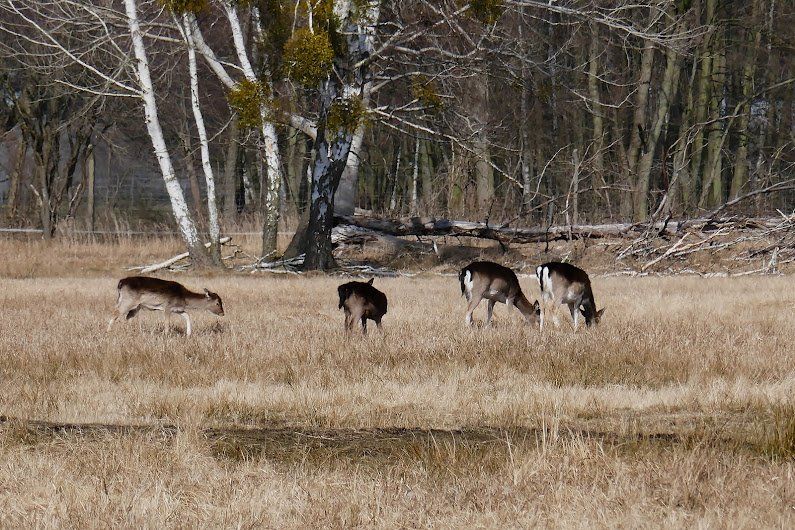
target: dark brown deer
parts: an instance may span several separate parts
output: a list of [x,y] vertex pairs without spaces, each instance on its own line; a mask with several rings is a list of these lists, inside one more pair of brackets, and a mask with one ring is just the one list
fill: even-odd
[[167,327],[172,313],[180,314],[186,321],[186,336],[191,336],[191,323],[187,310],[205,310],[220,316],[224,316],[223,304],[219,295],[204,288],[203,294],[190,291],[179,283],[156,278],[140,276],[134,276],[121,279],[117,284],[118,296],[114,315],[109,322],[107,329],[109,333],[115,321],[123,316],[128,320],[134,317],[141,308],[152,310],[163,311]]
[[381,319],[387,312],[387,296],[373,286],[373,278],[366,282],[349,282],[338,286],[339,302],[338,308],[344,309],[345,317],[344,330],[351,333],[356,322],[360,322],[363,334],[367,334],[367,319],[373,320],[378,328],[382,328]]
[[536,272],[542,294],[543,310],[541,314],[541,326],[542,330],[548,312],[554,313],[559,305],[567,305],[574,323],[574,331],[578,327],[580,313],[585,318],[586,326],[590,327],[599,323],[604,313],[604,308],[597,311],[590,280],[585,271],[568,263],[550,262],[537,267]]
[[484,297],[488,302],[486,326],[491,324],[494,306],[498,302],[504,303],[509,307],[516,307],[521,313],[529,324],[535,325],[539,322],[540,308],[537,299],[532,305],[523,293],[516,274],[510,269],[496,263],[486,261],[472,262],[460,271],[459,277],[462,293],[468,301],[468,305],[465,319],[467,325],[472,325],[472,313]]

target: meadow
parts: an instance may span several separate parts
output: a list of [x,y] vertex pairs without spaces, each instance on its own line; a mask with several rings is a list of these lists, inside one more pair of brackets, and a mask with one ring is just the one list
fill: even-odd
[[[193,337],[184,337],[178,316],[167,329],[161,315],[145,312],[105,333],[124,266],[170,255],[174,241],[115,244],[63,244],[54,250],[38,242],[0,240],[0,521],[0,526],[163,527],[523,527],[535,525],[557,527],[791,527],[795,522],[795,318],[795,283],[788,276],[727,278],[593,276],[597,305],[607,307],[602,326],[575,334],[562,312],[562,326],[542,332],[525,326],[519,313],[497,305],[494,328],[464,328],[464,303],[456,276],[429,274],[374,281],[390,297],[383,333],[346,337],[335,291],[341,277],[252,274],[161,274],[196,290],[207,287],[223,296],[226,317],[195,314]],[[538,295],[537,281],[527,275],[519,279],[531,300]],[[475,313],[479,324],[485,319],[485,302]]]

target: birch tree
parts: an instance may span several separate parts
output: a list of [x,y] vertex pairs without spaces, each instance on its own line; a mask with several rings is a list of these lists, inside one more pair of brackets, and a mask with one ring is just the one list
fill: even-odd
[[210,159],[208,139],[199,96],[199,86],[195,44],[192,33],[191,19],[187,14],[183,13],[181,18],[183,33],[187,46],[189,62],[190,90],[193,115],[199,138],[202,167],[206,184],[207,206],[209,217],[210,253],[213,260],[217,265],[221,265],[220,232],[220,226],[215,185],[215,179]]
[[163,135],[145,46],[138,16],[136,0],[124,0],[125,9],[136,62],[136,71],[144,110],[146,125],[171,203],[173,212],[182,237],[186,244],[191,256],[196,264],[207,264],[207,258],[205,248],[200,239],[194,222],[189,213],[182,189],[176,176],[170,154]]

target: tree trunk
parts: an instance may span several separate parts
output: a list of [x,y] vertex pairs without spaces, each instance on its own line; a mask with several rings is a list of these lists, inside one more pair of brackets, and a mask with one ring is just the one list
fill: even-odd
[[248,153],[245,153],[241,171],[241,176],[243,184],[243,198],[246,211],[253,212],[257,210],[257,203],[256,199],[257,195],[255,185],[251,175],[256,171],[252,171],[252,163],[249,157]]
[[58,169],[59,162],[60,146],[57,142],[58,133],[54,131],[52,125],[48,123],[42,128],[38,145],[38,152],[33,152],[37,163],[37,176],[35,184],[30,187],[36,198],[43,236],[44,240],[50,240],[54,235],[56,225],[54,221],[52,208],[51,187]]
[[5,216],[8,221],[13,221],[16,217],[17,210],[18,192],[21,179],[22,168],[24,165],[27,149],[27,145],[21,134],[18,143],[16,157],[12,171],[10,175],[9,186],[5,211]]
[[159,119],[153,84],[151,79],[146,51],[138,19],[136,0],[124,0],[136,61],[137,74],[141,89],[147,128],[162,174],[175,218],[181,235],[195,264],[203,265],[209,262],[205,247],[200,241],[196,227],[191,217],[178,180],[175,174],[170,156],[164,138]]
[[[650,83],[652,74],[655,49],[653,41],[645,41],[641,59],[640,69],[630,134],[630,140],[627,152],[627,178],[630,189],[635,190],[637,177],[637,162],[644,144],[642,134],[646,134],[647,108]],[[625,218],[634,215],[634,205],[632,199],[634,194],[632,192],[623,194],[621,204],[621,213]]]
[[464,187],[465,171],[462,161],[466,158],[462,153],[456,154],[456,146],[451,143],[451,153],[450,157],[445,156],[445,164],[447,168],[449,196],[448,194],[447,207],[448,213],[457,213],[464,208]]
[[[278,223],[280,218],[280,208],[281,188],[283,175],[276,128],[271,120],[270,111],[264,102],[261,102],[259,111],[261,122],[261,139],[267,170],[267,182],[260,182],[263,197],[262,206],[264,214],[263,219],[262,244],[262,256],[274,254],[277,249]],[[245,41],[237,11],[237,2],[225,2],[224,5],[232,33],[234,46],[244,75],[248,81],[255,83],[265,83],[270,91],[272,91],[269,72],[265,71],[260,77],[255,74],[245,48]]]
[[687,87],[687,96],[680,128],[673,155],[673,168],[672,175],[664,206],[666,213],[677,212],[684,214],[688,212],[688,205],[692,203],[692,198],[694,193],[693,188],[692,176],[689,172],[687,155],[690,144],[692,122],[694,113],[694,87],[698,70],[698,60],[694,57]]
[[341,34],[346,36],[347,45],[344,57],[338,57],[335,63],[335,73],[325,80],[320,91],[320,117],[318,123],[312,179],[310,214],[306,234],[306,254],[304,265],[305,270],[327,270],[335,265],[332,255],[331,232],[333,225],[334,197],[347,162],[354,134],[359,123],[355,123],[350,131],[348,126],[335,126],[328,128],[329,111],[339,99],[352,97],[369,83],[371,74],[367,66],[353,67],[374,53],[374,34],[368,29],[377,23],[380,13],[380,3],[365,3],[362,9],[350,2],[336,0],[333,4],[334,15],[340,20]]
[[485,211],[490,207],[494,197],[494,171],[492,165],[488,128],[489,124],[488,92],[489,88],[486,72],[482,72],[475,81],[474,89],[470,94],[473,99],[472,104],[473,116],[477,129],[474,133],[473,152],[475,159],[475,173],[477,208]]
[[283,178],[279,154],[277,132],[272,122],[263,122],[263,133],[264,149],[266,157],[267,178],[265,183],[261,182],[264,190],[264,199],[263,204],[264,216],[262,238],[262,257],[277,252],[278,227],[280,216],[280,209],[281,187]]
[[604,180],[604,158],[603,147],[604,139],[603,112],[602,108],[599,88],[598,65],[599,51],[598,28],[595,24],[591,26],[591,41],[589,49],[589,61],[588,84],[589,95],[591,106],[591,112],[593,127],[592,143],[593,145],[593,163],[594,177]]
[[[695,126],[702,127],[706,119],[708,110],[710,94],[710,81],[713,71],[712,57],[714,52],[712,42],[714,38],[715,30],[712,26],[715,16],[715,0],[706,0],[706,25],[711,29],[704,40],[701,55],[701,66],[697,88],[696,106],[694,122]],[[701,165],[703,154],[704,138],[708,131],[698,130],[694,138],[691,155],[689,175],[691,179],[693,192],[692,197],[694,201],[699,184],[703,182],[702,187],[707,185],[701,170]],[[692,208],[696,204],[685,204],[688,209]]]
[[215,266],[222,266],[220,242],[220,224],[215,187],[215,180],[210,158],[208,139],[200,104],[196,52],[190,21],[187,16],[183,16],[183,22],[188,50],[191,97],[192,108],[200,144],[200,152],[206,187],[210,245],[210,256]]
[[402,149],[403,141],[402,137],[398,139],[395,152],[395,167],[392,180],[391,180],[392,184],[390,194],[389,210],[393,213],[397,210],[398,205],[397,200],[400,178],[400,170],[402,155]]
[[666,67],[660,89],[657,110],[651,130],[647,137],[647,150],[643,154],[639,162],[637,170],[637,178],[635,192],[635,205],[634,209],[636,221],[644,221],[648,215],[648,198],[651,168],[654,157],[658,140],[663,129],[667,124],[669,117],[669,111],[671,103],[676,96],[680,71],[679,57],[675,49],[669,48],[666,55]]
[[51,206],[51,200],[49,192],[48,175],[49,169],[48,152],[49,148],[45,148],[43,159],[44,163],[40,164],[39,169],[39,190],[33,189],[36,196],[39,208],[39,213],[42,229],[43,238],[48,241],[54,236],[55,228],[52,217]]
[[422,140],[420,146],[420,166],[421,188],[421,194],[423,198],[423,203],[425,208],[431,210],[435,209],[434,193],[433,186],[433,173],[434,175],[433,162],[429,150],[429,142],[426,140]]
[[413,163],[411,197],[411,208],[412,214],[418,214],[418,193],[419,171],[419,164],[420,142],[419,137],[415,137],[415,145]]
[[312,167],[310,161],[314,160],[313,151],[313,140],[307,136],[301,143],[303,147],[300,151],[301,157],[296,162],[296,167],[298,171],[299,184],[298,201],[298,211],[303,219],[308,210],[310,199],[310,193],[312,177]]
[[318,130],[316,153],[313,174],[309,222],[307,229],[307,245],[304,266],[305,270],[326,270],[336,266],[332,256],[331,231],[333,226],[334,196],[343,172],[351,141],[351,135],[344,136],[331,143],[326,138],[326,130],[321,126]]
[[743,102],[741,108],[737,130],[738,140],[734,170],[730,191],[730,198],[735,198],[746,191],[745,189],[748,184],[748,169],[749,165],[748,154],[748,127],[750,119],[751,105],[750,99],[753,89],[754,76],[757,56],[761,40],[761,33],[762,25],[759,16],[761,5],[761,0],[753,0],[751,17],[749,22],[748,35],[749,35],[741,81]]
[[710,112],[709,117],[710,122],[707,139],[707,154],[704,166],[703,186],[699,203],[699,207],[714,207],[723,202],[722,161],[721,147],[723,143],[724,127],[721,119],[721,106],[724,96],[725,68],[725,48],[721,47],[713,58],[713,74],[711,82]]
[[[362,120],[357,127],[352,140],[351,152],[348,158],[335,199],[335,210],[341,215],[353,215],[356,203],[356,195],[358,187],[358,181],[360,162],[360,157],[366,126]],[[368,108],[370,97],[371,84],[367,83],[363,90],[362,103],[364,109]]]
[[184,157],[184,164],[188,175],[189,187],[194,210],[197,218],[202,218],[202,206],[201,189],[199,184],[198,175],[195,168],[191,142],[189,133],[187,132],[183,135]]
[[579,216],[579,196],[580,162],[578,149],[574,148],[572,156],[573,173],[567,201],[567,209],[566,213],[567,221],[567,225],[577,225]]
[[236,218],[237,212],[237,203],[236,198],[238,186],[238,169],[240,133],[239,130],[238,117],[235,113],[232,117],[230,125],[224,168],[224,216],[227,222],[231,222]]
[[525,7],[521,5],[518,25],[519,45],[522,53],[521,62],[521,79],[520,110],[521,114],[520,125],[521,138],[520,153],[522,184],[522,203],[519,211],[523,213],[530,210],[534,195],[532,188],[534,173],[533,147],[531,143],[531,121],[530,117],[531,105],[531,92],[530,88],[531,82],[530,72],[527,63],[530,59],[528,51],[528,47],[524,31],[525,21]]
[[93,146],[87,151],[85,162],[87,197],[87,211],[86,215],[88,221],[89,231],[93,233],[95,230],[95,154]]

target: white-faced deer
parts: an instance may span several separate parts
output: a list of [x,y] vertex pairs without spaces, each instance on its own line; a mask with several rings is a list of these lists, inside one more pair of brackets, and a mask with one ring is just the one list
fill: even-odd
[[472,325],[472,313],[484,297],[488,302],[486,326],[491,324],[494,306],[496,302],[505,303],[508,307],[515,306],[522,314],[528,323],[535,325],[539,322],[540,308],[537,299],[532,305],[523,293],[516,274],[510,269],[493,262],[482,261],[472,263],[462,269],[459,275],[462,293],[468,301],[468,305],[465,319],[467,325]]
[[373,286],[373,278],[366,282],[349,282],[338,286],[339,302],[338,308],[344,309],[345,317],[344,328],[346,332],[351,332],[355,323],[360,321],[363,335],[367,333],[367,319],[373,320],[378,328],[382,327],[381,322],[382,318],[387,312],[387,296]]
[[191,336],[191,323],[187,310],[205,310],[220,316],[224,316],[224,311],[221,299],[217,294],[205,289],[203,294],[190,291],[179,283],[150,277],[134,276],[121,279],[117,284],[118,295],[115,312],[108,325],[108,333],[116,320],[123,316],[128,320],[134,317],[141,308],[153,310],[163,311],[167,327],[171,313],[178,313],[186,320],[186,336]]
[[551,262],[537,267],[536,272],[542,294],[541,329],[547,317],[547,313],[556,311],[558,305],[567,305],[574,323],[575,332],[579,322],[579,314],[583,315],[588,327],[598,324],[604,312],[604,308],[597,311],[590,280],[586,272],[579,268],[567,263]]

